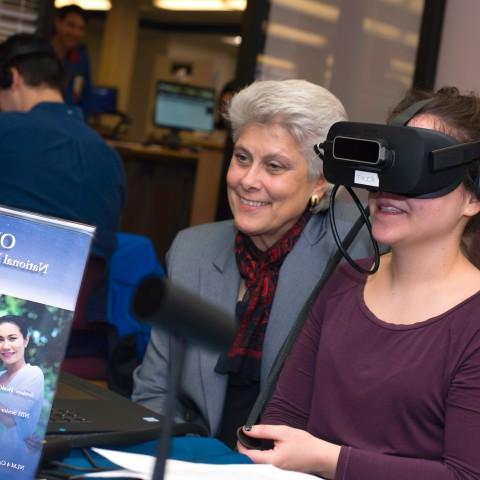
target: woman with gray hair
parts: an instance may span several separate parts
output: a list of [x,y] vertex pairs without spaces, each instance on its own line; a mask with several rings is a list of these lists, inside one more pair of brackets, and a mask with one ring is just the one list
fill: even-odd
[[[233,220],[198,226],[179,232],[167,254],[167,271],[170,279],[215,304],[237,318],[238,324],[237,334],[228,352],[219,356],[197,348],[189,347],[177,402],[177,421],[194,422],[204,426],[210,434],[233,446],[236,442],[236,429],[244,423],[251,408],[269,373],[276,356],[309,295],[321,276],[328,260],[336,248],[325,210],[330,189],[323,175],[321,158],[314,154],[313,146],[324,140],[331,125],[347,117],[340,101],[326,89],[303,80],[257,81],[234,95],[229,106],[227,116],[231,124],[234,143],[233,153],[227,175],[228,200],[233,214]],[[160,329],[154,328],[143,364],[135,371],[133,399],[155,411],[163,413],[170,358],[171,338]],[[342,235],[348,231],[356,216],[354,207],[344,204],[336,207],[337,227]],[[368,255],[367,237],[357,239],[351,253],[356,259]]]

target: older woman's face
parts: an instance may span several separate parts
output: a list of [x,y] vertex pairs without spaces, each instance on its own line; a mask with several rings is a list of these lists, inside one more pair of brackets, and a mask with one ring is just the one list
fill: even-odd
[[19,328],[15,323],[5,322],[0,324],[0,359],[7,368],[17,363],[24,363],[25,361],[24,355],[25,349],[28,344],[28,338],[24,338]]
[[254,123],[244,126],[235,145],[227,176],[228,197],[236,225],[239,230],[248,235],[259,249],[266,250],[281,238],[296,222],[304,211],[311,195],[315,193],[321,197],[325,194],[326,182],[323,177],[311,182],[308,177],[308,164],[301,152],[300,147],[289,133],[279,125],[264,125]]

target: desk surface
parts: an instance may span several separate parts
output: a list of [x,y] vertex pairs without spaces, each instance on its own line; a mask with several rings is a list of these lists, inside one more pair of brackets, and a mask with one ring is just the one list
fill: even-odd
[[[224,444],[218,440],[213,438],[187,436],[185,437],[176,437],[172,438],[169,458],[173,459],[198,463],[223,464],[251,464],[250,459],[244,455],[234,452]],[[75,474],[81,473],[77,469],[86,468],[90,468],[91,466],[81,449],[73,449],[67,457],[62,461],[62,473]],[[126,452],[137,453],[156,456],[158,441],[152,441],[129,446],[121,449]],[[91,452],[92,457],[100,467],[111,468],[116,466],[101,456]],[[118,446],[111,448],[116,450],[120,450]],[[69,470],[66,466],[71,466],[74,468]],[[43,478],[40,471],[38,478]]]
[[140,156],[154,159],[160,157],[164,160],[192,159],[192,161],[196,161],[198,157],[198,152],[195,152],[187,148],[174,149],[155,144],[145,145],[140,143],[123,141],[109,141],[110,146],[116,149],[120,154],[125,153],[141,155]]

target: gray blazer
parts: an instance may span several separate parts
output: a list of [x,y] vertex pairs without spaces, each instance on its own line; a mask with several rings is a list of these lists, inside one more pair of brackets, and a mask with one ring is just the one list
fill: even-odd
[[[231,220],[189,228],[182,231],[177,235],[168,253],[167,262],[168,277],[174,282],[188,288],[205,299],[217,305],[233,316],[236,305],[240,281],[234,253],[234,240],[237,232]],[[265,381],[279,350],[304,303],[320,278],[328,260],[336,248],[326,212],[322,212],[311,218],[294,247],[284,261],[280,271],[278,282],[264,341],[261,369],[261,387]],[[179,394],[177,400],[177,421],[187,421],[201,424],[214,436],[219,430],[227,386],[227,376],[214,371],[219,355],[191,347],[187,351],[185,366]],[[157,412],[162,414],[166,393],[166,375],[169,370],[170,337],[158,328],[154,327],[143,363],[134,373],[134,387],[133,400]],[[335,211],[339,233],[343,237],[359,214],[353,206],[337,202]],[[349,252],[355,259],[369,256],[369,241],[365,236],[364,228]]]

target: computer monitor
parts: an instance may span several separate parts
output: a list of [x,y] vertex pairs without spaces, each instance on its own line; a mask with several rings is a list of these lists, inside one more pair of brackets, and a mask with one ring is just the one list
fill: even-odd
[[156,127],[167,128],[176,131],[181,130],[211,132],[214,128],[215,100],[215,89],[213,88],[160,80],[156,84],[153,114],[153,123]]
[[88,108],[89,112],[93,114],[110,113],[117,113],[117,89],[113,87],[99,86],[93,86],[90,95],[88,104]]

